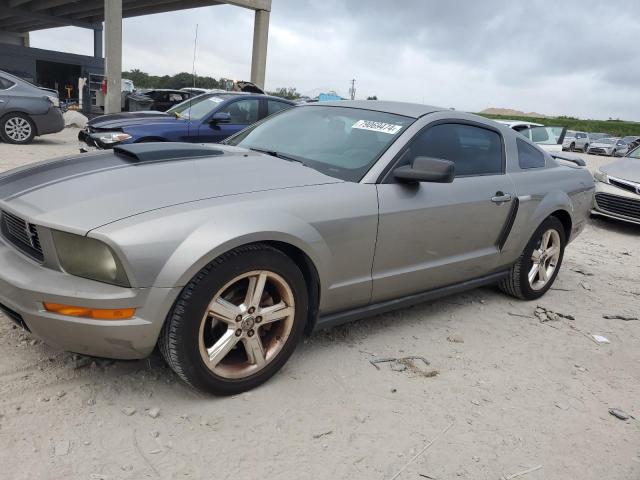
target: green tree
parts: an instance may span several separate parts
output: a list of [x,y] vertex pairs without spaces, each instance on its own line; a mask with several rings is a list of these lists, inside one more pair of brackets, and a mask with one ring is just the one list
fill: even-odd
[[276,88],[276,90],[272,92],[266,92],[270,95],[279,97],[284,98],[290,100],[297,100],[302,96],[297,92],[296,88],[288,87],[290,88],[283,87],[279,87],[281,88]]
[[378,99],[377,95],[372,95],[374,96],[369,96],[368,95],[367,100],[378,100]]

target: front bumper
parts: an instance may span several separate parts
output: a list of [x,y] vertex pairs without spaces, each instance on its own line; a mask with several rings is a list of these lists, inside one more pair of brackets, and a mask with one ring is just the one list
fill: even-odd
[[64,118],[61,109],[57,107],[51,107],[48,112],[42,115],[30,115],[36,126],[37,135],[42,135],[59,132],[64,129]]
[[[23,323],[33,334],[54,348],[95,356],[122,359],[135,359],[147,357],[154,348],[166,316],[181,288],[124,288],[84,279],[45,267],[27,257],[8,244],[0,237],[0,310],[4,310],[5,315],[17,323]],[[137,308],[135,316],[127,320],[98,320],[65,316],[45,311],[43,307],[43,301],[97,308]]]
[[597,181],[595,191],[593,206],[591,213],[608,217],[640,225],[640,195],[633,193],[603,182]]

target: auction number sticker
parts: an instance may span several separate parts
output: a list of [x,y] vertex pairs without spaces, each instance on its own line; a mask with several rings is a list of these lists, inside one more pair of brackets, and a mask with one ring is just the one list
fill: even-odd
[[360,120],[351,127],[355,129],[360,129],[378,132],[385,133],[393,135],[402,129],[402,125],[398,125],[380,122],[364,120]]

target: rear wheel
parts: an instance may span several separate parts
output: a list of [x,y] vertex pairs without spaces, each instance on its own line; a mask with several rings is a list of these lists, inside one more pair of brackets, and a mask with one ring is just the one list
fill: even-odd
[[35,136],[36,131],[34,122],[26,115],[17,112],[5,115],[0,121],[0,135],[5,142],[15,144],[27,144],[31,142]]
[[266,381],[281,368],[293,352],[303,332],[308,313],[306,285],[302,273],[292,260],[280,251],[267,246],[256,245],[238,248],[220,257],[202,270],[183,291],[166,321],[159,343],[160,351],[171,368],[185,381],[196,388],[220,395],[236,394],[255,387]]
[[570,148],[569,148],[571,152],[575,152],[575,143],[571,143],[570,146]]
[[537,299],[549,290],[556,278],[562,262],[566,241],[566,237],[563,224],[555,217],[551,216],[544,221],[538,228],[527,245],[523,253],[513,265],[507,278],[500,283],[500,289],[506,293],[515,297],[527,300]]

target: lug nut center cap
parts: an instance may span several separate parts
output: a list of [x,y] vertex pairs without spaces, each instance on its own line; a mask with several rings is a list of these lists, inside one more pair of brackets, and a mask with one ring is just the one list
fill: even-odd
[[254,327],[255,321],[254,317],[253,316],[249,316],[245,318],[244,318],[241,323],[240,325],[243,331],[247,331],[252,329]]

